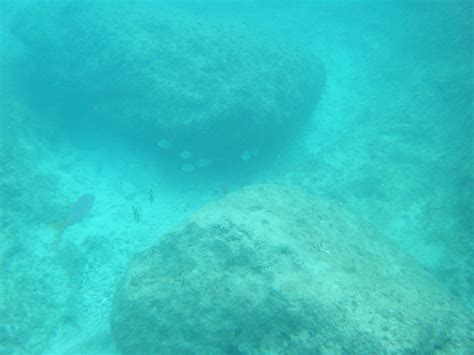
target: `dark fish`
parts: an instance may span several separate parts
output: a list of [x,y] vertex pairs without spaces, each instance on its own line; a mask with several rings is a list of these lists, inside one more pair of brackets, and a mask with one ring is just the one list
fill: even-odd
[[134,206],[132,206],[133,213],[134,219],[136,223],[139,223],[141,219],[140,216],[139,210]]
[[228,194],[229,190],[227,185],[222,185],[222,193],[224,196]]
[[94,204],[95,198],[92,194],[84,194],[75,202],[65,220],[58,224],[57,228],[58,232],[56,235],[56,242],[59,242],[59,239],[68,227],[75,224],[79,222],[87,216],[90,212]]
[[151,205],[154,201],[154,192],[152,187],[148,190],[148,194]]

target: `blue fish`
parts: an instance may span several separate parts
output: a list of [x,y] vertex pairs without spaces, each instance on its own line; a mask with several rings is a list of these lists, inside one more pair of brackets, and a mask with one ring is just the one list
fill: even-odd
[[56,243],[59,243],[61,237],[64,232],[68,227],[77,223],[84,219],[90,212],[93,206],[95,201],[95,197],[90,194],[84,194],[75,202],[66,218],[56,226],[57,232],[55,237]]

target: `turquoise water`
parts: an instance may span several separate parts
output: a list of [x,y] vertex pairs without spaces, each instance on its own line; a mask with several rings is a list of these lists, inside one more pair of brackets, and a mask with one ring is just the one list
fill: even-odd
[[[379,242],[401,252],[392,261],[401,267],[409,259],[424,276],[443,296],[454,318],[474,319],[473,160],[473,4],[469,1],[296,2],[268,1],[67,2],[11,1],[1,2],[0,189],[0,354],[118,354],[129,349],[112,319],[125,310],[113,306],[131,260],[157,243],[164,236],[177,235],[181,223],[193,225],[195,213],[217,201],[224,204],[216,223],[224,230],[235,222],[232,207],[242,188],[264,183],[312,194],[352,215],[375,234]],[[222,315],[222,328],[214,323],[193,338],[185,330],[186,320],[176,319],[176,325],[154,348],[137,346],[134,353],[366,353],[382,351],[377,345],[347,346],[343,323],[332,323],[334,338],[317,338],[308,346],[298,339],[312,326],[295,316],[290,330],[280,330],[275,316],[275,332],[259,329],[266,340],[247,342],[239,326],[225,345],[213,347],[212,332],[244,320],[216,304],[208,319]],[[425,340],[398,352],[473,353],[473,329],[460,325],[466,341],[454,349],[454,334],[434,345]],[[306,204],[296,198],[285,213],[273,213],[275,229],[247,231],[249,236],[278,235],[281,241],[290,243],[295,234],[284,223],[303,223],[290,210]],[[323,238],[317,251],[295,250],[302,259],[331,255],[333,260],[339,258]],[[410,324],[414,332],[448,334],[443,322]],[[420,283],[407,272],[403,280],[387,275],[390,284]],[[324,276],[326,281],[337,283],[340,272],[356,278],[343,267]],[[387,296],[387,314],[404,302],[393,296]],[[186,248],[195,249],[194,260],[199,265],[201,244],[191,242]],[[435,312],[440,305],[430,298],[423,300],[425,309]],[[371,312],[369,302],[365,311],[349,312],[347,317],[362,318]],[[320,300],[315,282],[315,303],[336,302],[338,295]],[[346,230],[335,217],[328,234]],[[192,284],[194,295],[216,293]],[[180,277],[173,274],[161,282],[165,289]],[[219,229],[202,229],[203,233],[219,240]],[[215,272],[226,280],[233,269],[223,267]],[[182,338],[191,346],[181,348],[168,345]],[[190,320],[199,295],[183,314]],[[301,279],[306,285],[316,280],[308,270]],[[272,314],[270,298],[259,306]],[[170,264],[189,263],[189,259],[176,257]],[[169,301],[180,300],[179,286],[173,286],[176,293]],[[243,285],[242,298],[254,292]],[[308,211],[311,225],[320,223]],[[354,260],[344,254],[342,266]],[[250,317],[247,326],[260,323]],[[286,261],[284,252],[275,263]],[[368,270],[382,267],[376,261]],[[151,308],[149,317],[158,323]]]

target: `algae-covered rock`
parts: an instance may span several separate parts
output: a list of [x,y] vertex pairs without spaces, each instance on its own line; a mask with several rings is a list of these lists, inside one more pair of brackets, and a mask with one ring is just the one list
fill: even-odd
[[[39,135],[34,113],[23,103],[13,96],[4,91],[0,97],[0,230],[6,233],[9,228],[17,229],[19,227],[29,229],[33,225],[47,221],[58,212],[58,206],[55,202],[57,187],[57,177],[47,173],[39,167],[39,163],[44,157],[44,147]],[[41,206],[41,208],[35,208],[31,206]]]
[[62,106],[65,124],[84,123],[107,129],[109,134],[118,131],[138,140],[157,144],[158,139],[165,139],[180,149],[187,149],[214,160],[225,160],[238,155],[245,149],[269,150],[282,143],[289,134],[308,118],[317,101],[324,82],[324,73],[318,60],[304,50],[254,29],[249,30],[245,26],[225,23],[208,16],[193,14],[175,8],[152,6],[143,2],[134,3],[110,2],[49,2],[31,6],[19,14],[12,27],[14,32],[30,51],[30,88],[36,85],[35,92],[45,93],[45,97],[34,99],[48,106]]
[[164,236],[152,247],[136,257],[129,267],[116,293],[111,320],[113,334],[118,347],[124,354],[213,353],[318,353],[323,350],[332,353],[463,353],[473,349],[473,319],[471,314],[434,281],[432,277],[396,247],[378,236],[353,216],[328,202],[290,189],[271,184],[245,188],[203,208],[183,224]]

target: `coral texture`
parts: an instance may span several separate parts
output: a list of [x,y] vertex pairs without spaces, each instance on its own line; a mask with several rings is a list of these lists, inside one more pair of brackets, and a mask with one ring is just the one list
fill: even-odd
[[[202,153],[214,160],[223,160],[230,156],[236,156],[249,147],[269,151],[279,145],[309,117],[317,102],[324,83],[324,72],[318,60],[302,49],[256,30],[251,31],[242,25],[223,24],[211,17],[203,17],[163,7],[138,6],[130,4],[114,8],[113,4],[72,3],[66,4],[54,2],[30,7],[21,14],[13,26],[13,31],[29,49],[36,62],[30,76],[29,87],[39,86],[48,95],[42,103],[54,100],[54,105],[62,105],[64,124],[86,124],[105,127],[109,133],[118,131],[137,140],[154,142],[163,137],[178,146]],[[77,112],[77,102],[81,102],[81,112]]]
[[467,310],[443,289],[421,268],[395,246],[376,235],[355,217],[328,202],[276,185],[260,185],[243,189],[203,208],[182,225],[164,236],[152,247],[141,254],[132,262],[117,291],[112,316],[112,330],[119,349],[124,353],[317,353],[321,351],[340,353],[462,352],[472,348],[472,321]]

